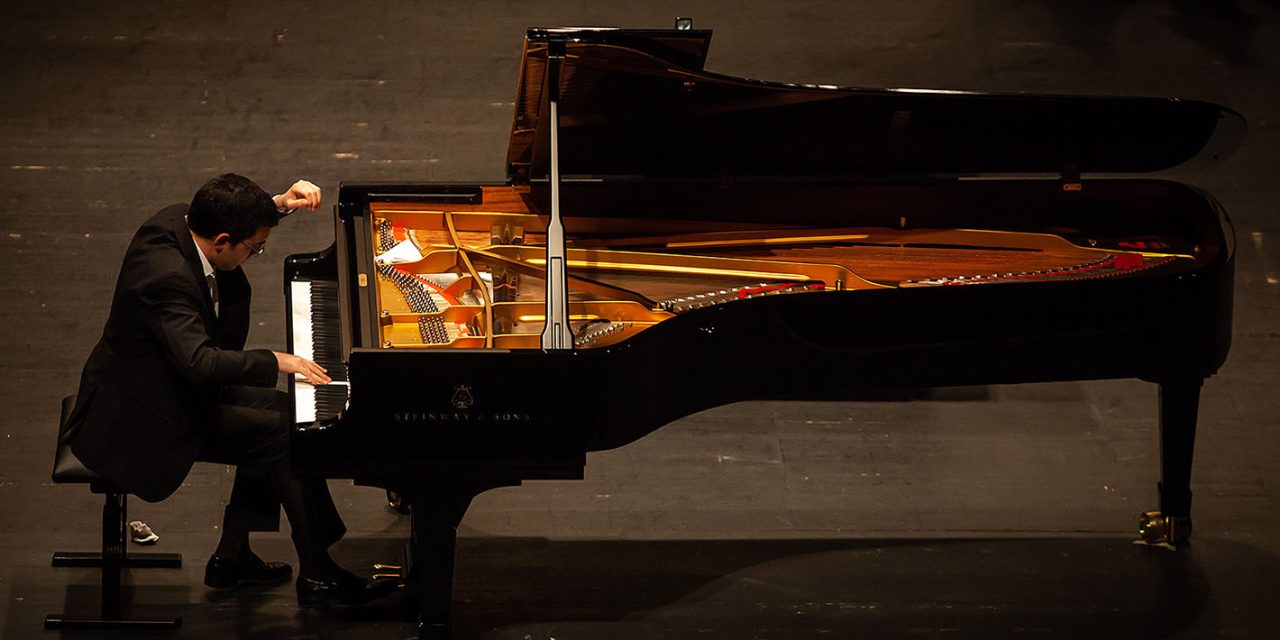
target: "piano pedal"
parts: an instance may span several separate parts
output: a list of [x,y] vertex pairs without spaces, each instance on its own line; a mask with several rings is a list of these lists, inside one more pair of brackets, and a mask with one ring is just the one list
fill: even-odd
[[373,565],[373,572],[371,578],[376,580],[383,579],[392,579],[403,585],[404,583],[404,572],[402,567],[398,565],[393,565],[377,563]]

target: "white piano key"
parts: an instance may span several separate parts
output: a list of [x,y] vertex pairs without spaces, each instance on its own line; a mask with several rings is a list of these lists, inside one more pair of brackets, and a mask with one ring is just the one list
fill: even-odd
[[[292,304],[291,315],[293,335],[291,353],[311,360],[314,355],[314,347],[311,316],[311,282],[295,281],[290,283]],[[294,398],[295,420],[299,423],[307,423],[316,421],[315,398],[315,388],[298,375],[294,373]]]
[[314,360],[314,346],[312,329],[311,286],[310,282],[302,281],[293,281],[291,285],[293,341],[291,353],[310,360]]
[[[292,321],[293,339],[290,347],[293,354],[315,361],[315,328],[312,321],[313,303],[313,292],[312,283],[307,281],[295,281],[290,283],[292,304],[290,312]],[[314,422],[317,418],[317,387],[298,374],[294,374],[294,400],[295,418],[298,423]],[[335,381],[322,387],[341,386],[345,393],[349,387],[347,381]],[[325,367],[333,363],[318,363]]]
[[316,421],[316,408],[315,410],[316,398],[315,387],[310,383],[300,378],[295,373],[295,382],[294,386],[295,396],[295,421],[299,423],[309,423]]

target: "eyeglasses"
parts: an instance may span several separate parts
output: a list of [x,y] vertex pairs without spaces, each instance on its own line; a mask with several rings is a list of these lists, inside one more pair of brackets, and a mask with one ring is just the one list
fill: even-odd
[[247,258],[251,258],[262,255],[265,251],[266,246],[265,243],[257,245],[250,245],[246,243],[245,245],[249,250],[251,254]]

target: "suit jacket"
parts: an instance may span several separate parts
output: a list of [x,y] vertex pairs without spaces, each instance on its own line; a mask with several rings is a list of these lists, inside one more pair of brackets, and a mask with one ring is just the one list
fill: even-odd
[[270,350],[243,351],[249,327],[250,287],[242,269],[217,273],[220,315],[216,317],[197,248],[185,223],[186,204],[167,207],[143,224],[133,238],[123,261],[103,334],[85,365],[75,406],[62,439],[85,466],[133,494],[152,502],[169,497],[181,484],[204,445],[205,435],[201,419],[213,406],[223,385],[276,386],[278,365]]

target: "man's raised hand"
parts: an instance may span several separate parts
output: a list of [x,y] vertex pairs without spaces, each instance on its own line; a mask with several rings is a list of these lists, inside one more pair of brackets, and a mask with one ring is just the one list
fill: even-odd
[[322,198],[321,189],[314,184],[306,180],[298,180],[285,192],[272,198],[281,214],[287,214],[295,209],[304,207],[311,211],[316,211],[320,207]]

